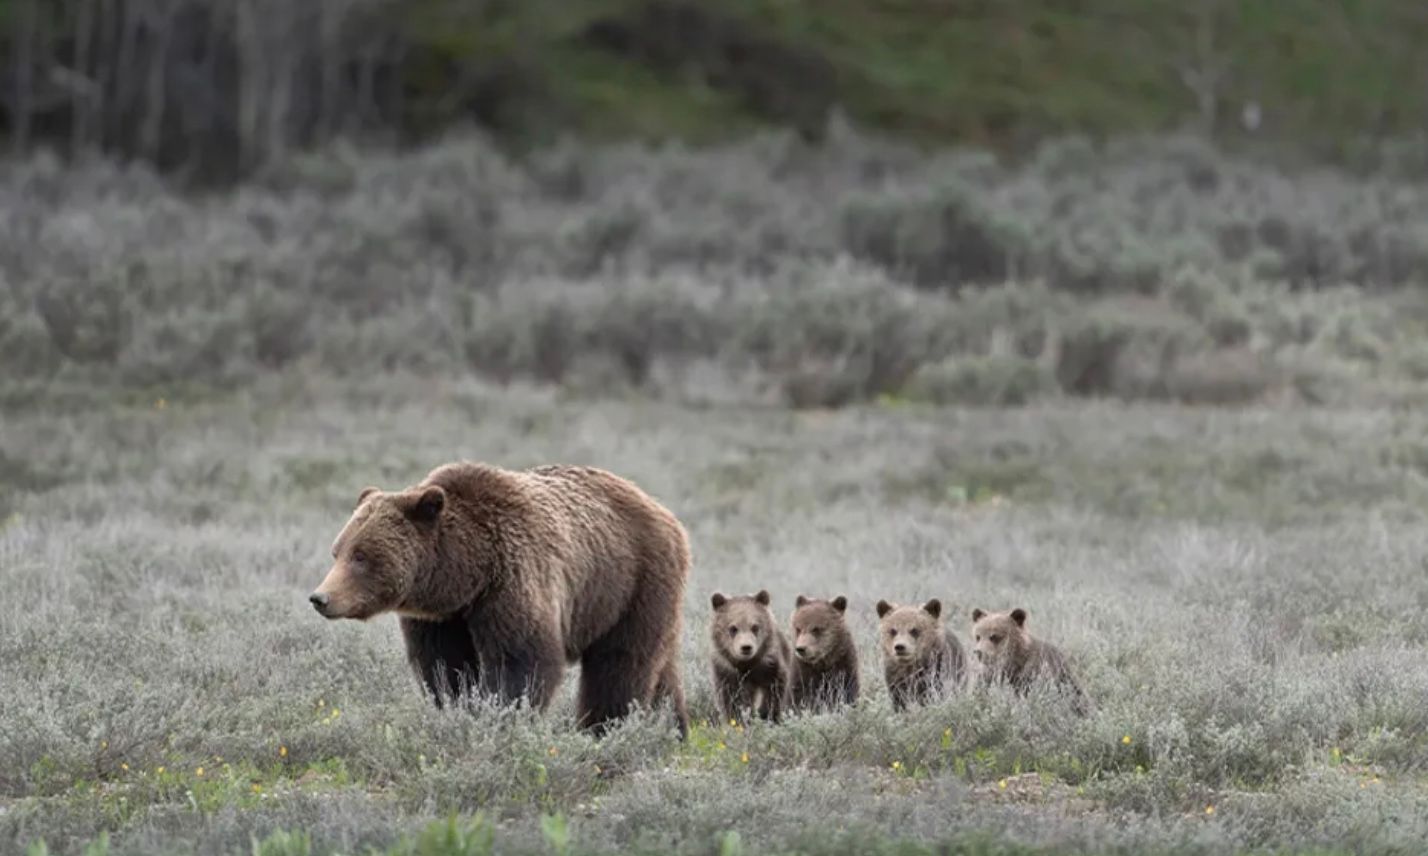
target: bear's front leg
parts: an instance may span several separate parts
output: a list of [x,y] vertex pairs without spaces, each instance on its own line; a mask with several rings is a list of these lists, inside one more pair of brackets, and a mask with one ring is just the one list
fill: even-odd
[[477,654],[464,621],[459,619],[444,621],[431,621],[403,616],[399,622],[410,664],[438,708],[444,707],[447,701],[456,701],[470,696],[478,687],[479,663]]
[[486,644],[480,645],[481,675],[481,688],[483,695],[494,697],[503,703],[511,703],[525,697],[534,709],[544,711],[559,688],[566,667],[558,642],[534,636],[522,639],[486,640]]

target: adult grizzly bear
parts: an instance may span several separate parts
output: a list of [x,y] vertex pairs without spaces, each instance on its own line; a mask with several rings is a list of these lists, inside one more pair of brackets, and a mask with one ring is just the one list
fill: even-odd
[[368,487],[332,547],[335,564],[309,600],[323,617],[365,620],[386,612],[397,613],[411,664],[437,703],[475,691],[511,702],[524,696],[538,710],[548,707],[568,664],[581,663],[578,712],[580,725],[600,733],[637,703],[648,705],[669,698],[684,736],[688,727],[679,662],[683,597],[691,559],[685,530],[671,513],[629,481],[594,467],[548,466],[516,471],[463,461],[436,468],[418,485],[394,493]]
[[1069,697],[1075,712],[1084,716],[1091,708],[1090,701],[1070,670],[1066,657],[1057,647],[1032,635],[1026,628],[1027,610],[1019,608],[1006,612],[988,612],[979,608],[972,610],[974,651],[981,668],[981,682],[986,683],[1007,682],[1020,694],[1025,694],[1035,682],[1043,680],[1050,681]]

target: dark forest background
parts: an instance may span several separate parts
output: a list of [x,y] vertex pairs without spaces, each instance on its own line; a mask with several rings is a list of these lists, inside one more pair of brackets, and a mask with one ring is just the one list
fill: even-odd
[[1428,122],[1428,8],[1415,0],[899,0],[871,3],[860,0],[591,0],[573,3],[538,0],[0,0],[4,133],[21,152],[37,145],[139,158],[202,177],[228,177],[342,135],[366,134],[402,141],[424,140],[453,126],[475,123],[509,143],[525,147],[561,137],[721,140],[767,126],[792,127],[811,140],[823,137],[830,112],[841,113],[859,127],[939,144],[972,144],[1015,153],[1059,133],[1120,134],[1193,126],[1222,140],[1253,139],[1327,158],[1370,158],[1383,140],[1421,136]]

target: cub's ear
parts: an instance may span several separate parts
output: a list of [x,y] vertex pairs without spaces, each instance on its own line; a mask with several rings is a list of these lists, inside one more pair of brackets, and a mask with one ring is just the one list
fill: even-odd
[[374,486],[368,486],[363,488],[359,494],[357,501],[357,505],[359,506],[371,496],[381,492],[380,489]]
[[796,597],[795,604],[796,608],[800,608],[804,606],[809,602],[809,598],[801,594]]
[[847,606],[847,599],[845,596],[839,595],[830,602],[834,609],[841,613],[845,613]]
[[894,605],[885,600],[881,600],[877,603],[876,608],[877,614],[879,618],[885,617],[889,612],[893,610]]
[[1019,627],[1024,626],[1028,614],[1026,610],[1022,608],[1015,608],[1010,614],[1012,619]]
[[711,604],[714,609],[720,609],[728,602],[728,598],[724,594],[716,592],[711,596]]
[[979,621],[988,614],[983,610],[979,608],[974,608],[972,611],[972,620],[974,623]]
[[760,590],[755,596],[756,603],[767,606],[771,601],[770,593],[766,590]]
[[939,599],[933,598],[924,603],[923,610],[934,618],[939,618],[942,610],[942,605]]
[[446,500],[446,493],[440,486],[432,485],[419,490],[406,493],[403,497],[403,511],[409,519],[420,522],[431,522],[437,520],[444,508]]

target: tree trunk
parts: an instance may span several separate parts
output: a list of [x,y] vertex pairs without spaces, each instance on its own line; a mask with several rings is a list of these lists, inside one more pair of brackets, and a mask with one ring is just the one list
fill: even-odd
[[35,0],[16,0],[15,8],[16,22],[14,32],[13,65],[14,91],[11,102],[13,135],[12,145],[17,155],[29,149],[33,92],[33,55],[36,32],[36,17]]

